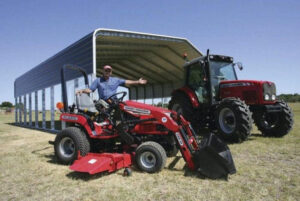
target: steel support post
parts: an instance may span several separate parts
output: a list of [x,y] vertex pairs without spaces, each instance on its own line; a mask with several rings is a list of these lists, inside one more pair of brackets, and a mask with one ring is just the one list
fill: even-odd
[[162,108],[164,104],[164,84],[161,84],[162,88]]
[[23,97],[24,103],[24,120],[23,125],[26,126],[27,124],[27,98],[26,93]]
[[154,91],[154,85],[153,84],[151,85],[152,91],[152,105],[154,105],[154,94],[155,96]]
[[51,86],[50,91],[50,103],[51,107],[50,105],[51,111],[51,130],[55,130],[55,116],[54,101],[54,86]]
[[38,91],[35,91],[35,127],[38,128],[39,128],[38,121],[38,112],[39,114],[38,109]]
[[130,101],[132,98],[131,88],[128,88],[129,98]]
[[32,127],[32,93],[30,93],[29,96],[29,126]]
[[135,87],[136,95],[136,101],[138,101],[138,96],[139,98],[138,93],[138,89],[139,88]]
[[22,113],[23,107],[22,103],[21,96],[19,96],[19,106],[18,104],[19,110],[19,124],[23,123],[22,122]]
[[45,102],[45,89],[42,89],[42,128],[45,129],[46,127],[46,117]]
[[17,98],[15,98],[15,123],[18,123],[18,109]]
[[144,84],[143,88],[144,96],[144,105],[146,101],[146,88]]

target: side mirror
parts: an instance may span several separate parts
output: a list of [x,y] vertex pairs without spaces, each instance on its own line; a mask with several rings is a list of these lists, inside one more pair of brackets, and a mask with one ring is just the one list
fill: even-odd
[[243,70],[243,66],[241,62],[238,62],[233,64],[235,65],[240,69],[238,70]]

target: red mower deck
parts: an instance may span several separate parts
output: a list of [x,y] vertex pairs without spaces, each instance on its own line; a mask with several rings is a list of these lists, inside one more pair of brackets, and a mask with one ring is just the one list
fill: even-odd
[[79,154],[77,159],[70,167],[71,170],[79,172],[83,172],[91,174],[94,174],[102,172],[113,172],[120,169],[128,167],[132,164],[131,154],[126,153],[122,154],[116,153],[88,153],[87,155],[83,157]]

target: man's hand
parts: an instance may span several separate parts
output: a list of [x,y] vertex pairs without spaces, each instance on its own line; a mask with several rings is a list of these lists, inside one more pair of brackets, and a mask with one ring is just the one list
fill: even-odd
[[76,96],[77,94],[81,95],[82,94],[82,90],[77,90],[76,92]]
[[125,83],[126,86],[129,87],[132,85],[137,85],[142,84],[143,85],[147,83],[147,80],[146,80],[142,78],[138,79],[140,80],[126,80]]
[[76,91],[76,95],[77,94],[81,95],[83,93],[87,93],[88,94],[92,92],[91,90],[87,88],[88,89],[83,89]]
[[147,80],[145,80],[142,78],[141,77],[138,81],[139,84],[146,84],[147,82]]

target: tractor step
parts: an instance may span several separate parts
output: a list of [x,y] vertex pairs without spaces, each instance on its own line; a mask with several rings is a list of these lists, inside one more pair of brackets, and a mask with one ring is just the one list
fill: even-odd
[[94,174],[107,171],[108,172],[113,172],[119,169],[129,167],[132,163],[131,154],[123,153],[88,153],[87,155],[83,157],[79,155],[78,159],[70,166],[70,169],[79,172],[85,172],[90,174]]
[[196,169],[203,175],[207,177],[212,179],[223,178],[227,178],[228,174],[232,174],[236,173],[236,169],[233,161],[231,153],[227,145],[224,143],[217,137],[214,134],[210,134],[207,138],[204,138],[199,146],[199,150],[195,151],[193,154],[193,160],[195,164]]

